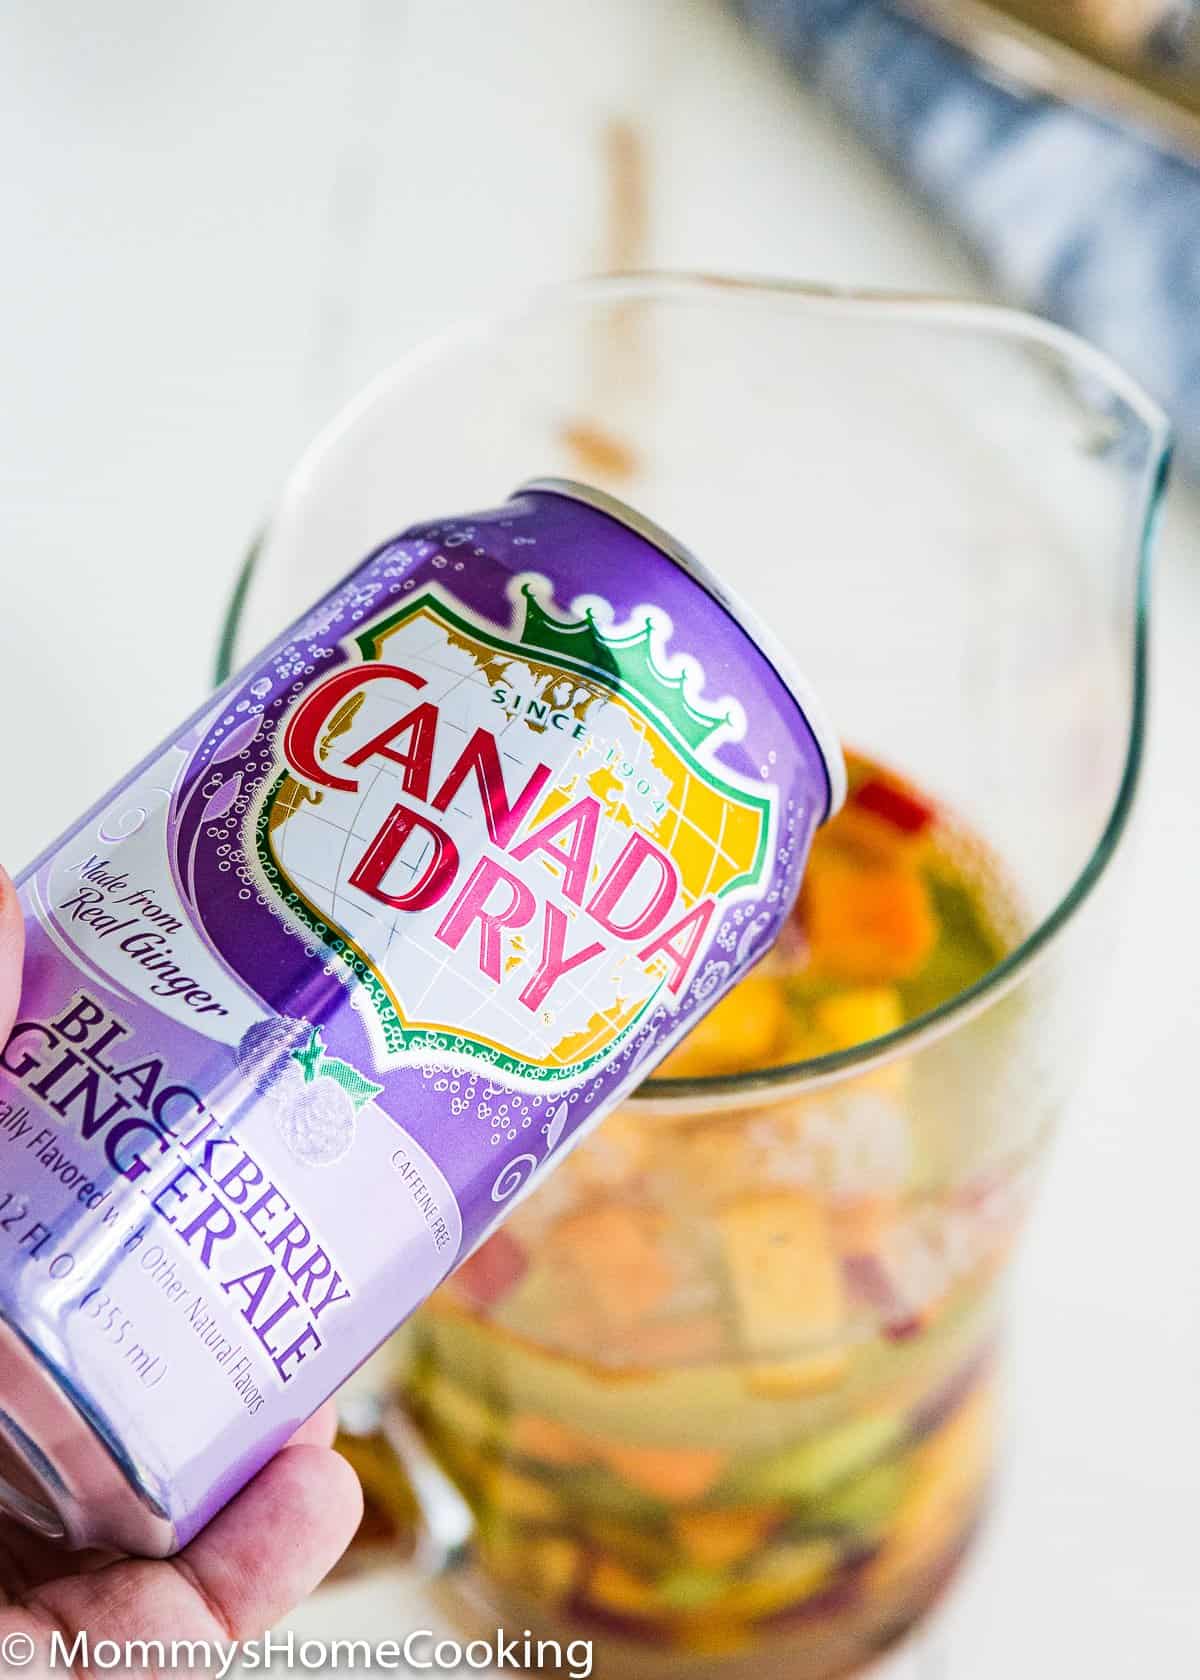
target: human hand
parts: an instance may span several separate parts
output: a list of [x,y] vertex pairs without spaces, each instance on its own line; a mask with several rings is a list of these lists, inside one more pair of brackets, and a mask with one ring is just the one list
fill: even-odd
[[[31,1676],[48,1669],[49,1638],[56,1629],[69,1646],[78,1632],[86,1631],[93,1646],[98,1639],[227,1641],[257,1636],[314,1588],[345,1549],[361,1516],[361,1492],[351,1467],[331,1449],[335,1425],[332,1405],[324,1408],[178,1556],[163,1561],[132,1559],[94,1552],[68,1552],[0,1516],[0,1657],[10,1634],[28,1634],[36,1655],[24,1669]],[[18,1005],[24,928],[11,879],[0,869],[0,1045],[5,1040]]]

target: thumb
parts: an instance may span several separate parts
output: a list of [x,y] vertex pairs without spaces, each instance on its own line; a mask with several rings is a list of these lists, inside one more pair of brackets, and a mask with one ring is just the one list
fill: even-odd
[[24,924],[14,885],[5,871],[0,867],[0,1046],[4,1042],[15,1015],[20,995],[24,938]]

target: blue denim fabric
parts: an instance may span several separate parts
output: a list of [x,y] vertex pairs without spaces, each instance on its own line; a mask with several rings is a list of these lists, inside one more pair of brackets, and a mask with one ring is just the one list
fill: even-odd
[[968,242],[1007,296],[1064,324],[1104,348],[1151,391],[1173,416],[1182,453],[1200,471],[1200,167],[1159,149],[1146,138],[1058,101],[1017,91],[987,78],[966,55],[892,10],[885,0],[737,0],[742,14],[838,105],[935,211]]

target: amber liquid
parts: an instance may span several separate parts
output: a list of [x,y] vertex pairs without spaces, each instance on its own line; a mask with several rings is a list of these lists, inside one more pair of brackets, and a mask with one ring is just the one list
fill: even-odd
[[[431,1300],[412,1325],[401,1380],[409,1410],[477,1516],[479,1612],[561,1637],[595,1637],[598,1672],[629,1674],[748,1661],[752,1673],[768,1673],[771,1652],[792,1680],[837,1674],[886,1644],[919,1615],[953,1567],[979,1510],[991,1459],[993,1281],[1023,1204],[1023,1163],[972,1170],[945,1115],[923,1089],[919,1058],[899,1057],[815,1091],[616,1112]],[[852,759],[847,806],[817,837],[794,921],[769,957],[710,1013],[658,1071],[663,1077],[702,1078],[830,1056],[891,1033],[977,982],[1016,940],[1020,919],[994,860],[945,814],[871,762]],[[382,1447],[354,1441],[376,1539],[396,1509],[395,1470]]]

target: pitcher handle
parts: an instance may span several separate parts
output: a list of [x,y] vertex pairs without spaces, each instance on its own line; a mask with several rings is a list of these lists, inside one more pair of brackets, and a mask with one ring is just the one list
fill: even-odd
[[[432,1581],[467,1565],[476,1531],[475,1517],[463,1495],[435,1459],[401,1401],[392,1396],[360,1393],[339,1400],[339,1420],[349,1436],[365,1441],[378,1435],[392,1451],[412,1497],[410,1566],[418,1574]],[[399,1522],[399,1512],[390,1512]]]

